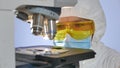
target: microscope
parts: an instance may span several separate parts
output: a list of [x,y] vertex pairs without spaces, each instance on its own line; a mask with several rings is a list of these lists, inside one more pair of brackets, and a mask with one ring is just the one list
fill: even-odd
[[[16,68],[79,68],[79,61],[87,59],[93,58],[95,57],[95,53],[94,51],[90,49],[74,48],[67,47],[55,46],[38,45],[36,46],[20,47],[16,48]],[[56,34],[57,31],[56,22],[59,18],[61,11],[61,7],[38,6],[21,6],[17,8],[16,17],[31,24],[30,27],[32,34],[36,35],[34,36],[39,36],[39,35],[44,37],[50,40],[54,40],[54,38]]]
[[17,10],[16,13],[16,17],[20,19],[29,23],[30,23],[30,27],[32,34],[36,36],[40,35],[44,37],[46,37],[51,40],[53,39],[56,33],[56,20],[58,20],[61,12],[61,7],[51,7],[47,6],[49,7],[45,6],[32,6],[28,5],[30,6],[21,6],[16,9]]
[[[4,64],[4,62],[9,64],[7,64],[10,68],[14,68],[14,64],[16,67],[17,68],[79,68],[79,61],[95,57],[95,52],[89,49],[70,48],[67,48],[63,49],[58,47],[56,48],[49,46],[42,46],[24,47],[20,47],[15,49],[15,52],[14,49],[14,28],[13,30],[14,24],[14,15],[18,18],[31,24],[30,28],[32,33],[33,34],[37,36],[42,35],[40,36],[46,37],[51,40],[55,37],[56,31],[56,21],[58,20],[61,13],[61,8],[64,7],[72,6],[73,7],[77,2],[77,0],[18,0],[20,1],[13,0],[8,3],[5,2],[8,0],[0,0],[0,17],[2,22],[4,23],[0,24],[5,26],[0,26],[2,29],[6,28],[4,32],[1,33],[1,38],[0,40],[4,40],[0,44],[2,45],[0,49],[1,52],[4,52],[3,57],[4,55],[6,59],[4,59],[4,60],[0,58],[1,60],[0,62]],[[14,59],[16,56],[16,62],[15,64]],[[50,49],[54,50],[53,51],[53,52],[49,50]],[[8,27],[8,22],[10,23]],[[6,48],[6,50],[2,50],[5,48]],[[5,47],[8,46],[10,47]],[[7,59],[10,58],[12,59]],[[6,18],[3,18],[4,17]],[[4,37],[5,36],[7,37]],[[3,67],[4,68],[4,65]]]

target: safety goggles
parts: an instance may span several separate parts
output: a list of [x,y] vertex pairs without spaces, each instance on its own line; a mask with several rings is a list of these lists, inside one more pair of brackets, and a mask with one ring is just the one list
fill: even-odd
[[91,20],[87,20],[89,21],[84,21],[80,22],[82,21],[78,22],[61,22],[57,23],[57,33],[55,37],[55,40],[64,40],[66,36],[66,34],[68,34],[73,38],[77,40],[82,40],[87,38],[93,35],[94,33],[95,27],[94,26],[94,22]]

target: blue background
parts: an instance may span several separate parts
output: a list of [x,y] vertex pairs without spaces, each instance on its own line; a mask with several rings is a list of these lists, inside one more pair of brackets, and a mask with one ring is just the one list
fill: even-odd
[[[113,49],[115,49],[115,50],[120,52],[120,35],[119,37],[120,33],[120,0],[100,0],[102,6],[106,17],[107,25],[105,34],[102,39],[101,41],[104,42],[105,45]],[[44,40],[41,36],[35,36],[31,34],[29,24],[20,20],[16,18],[15,19],[15,47],[27,46],[42,45],[53,45],[52,41],[48,40]]]
[[120,0],[100,0],[101,2],[101,4],[104,10],[106,18],[107,24],[106,32],[102,39],[102,41],[103,41],[105,45],[109,46],[109,47],[114,49],[120,52]]

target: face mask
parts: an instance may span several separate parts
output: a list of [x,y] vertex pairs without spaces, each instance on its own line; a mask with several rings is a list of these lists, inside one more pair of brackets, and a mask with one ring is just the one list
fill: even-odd
[[92,37],[94,33],[94,24],[92,20],[83,20],[85,21],[70,22],[58,22],[57,25],[57,31],[56,35],[54,39],[55,41],[55,45],[60,46],[68,47],[77,48],[90,48]]

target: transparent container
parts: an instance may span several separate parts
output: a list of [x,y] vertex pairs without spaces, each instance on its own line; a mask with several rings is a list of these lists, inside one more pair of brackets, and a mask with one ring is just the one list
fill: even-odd
[[57,23],[57,32],[54,39],[54,42],[56,46],[73,47],[71,48],[86,48],[84,49],[90,48],[92,39],[95,29],[93,20],[81,18],[80,19],[76,21],[72,21],[60,22]]

